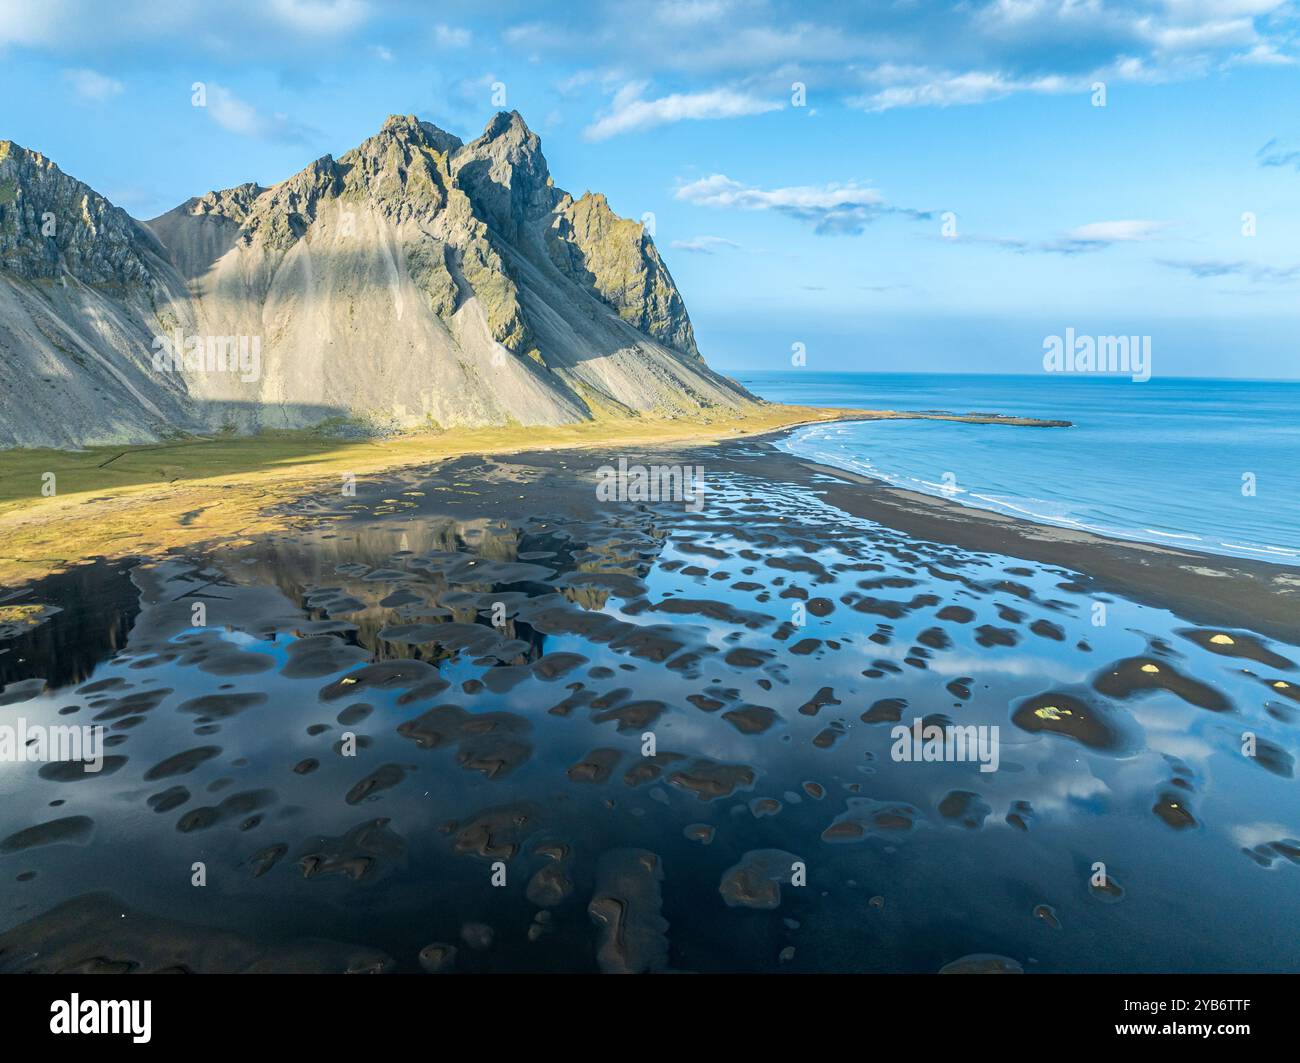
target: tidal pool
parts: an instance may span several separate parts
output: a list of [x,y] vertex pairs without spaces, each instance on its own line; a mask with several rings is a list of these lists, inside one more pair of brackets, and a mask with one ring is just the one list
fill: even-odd
[[[1300,809],[1295,782],[1300,650],[1236,629],[1207,628],[1104,592],[1071,570],[919,541],[832,508],[812,489],[730,472],[714,475],[701,513],[670,504],[597,504],[526,470],[496,467],[491,495],[449,466],[360,485],[356,497],[315,496],[295,507],[293,532],[194,553],[84,566],[39,582],[23,600],[55,607],[41,624],[0,640],[0,726],[102,725],[104,769],[91,775],[75,763],[0,763],[0,970],[935,971],[954,965],[1040,971],[1300,970]],[[922,725],[996,728],[997,764],[897,758],[894,729]]]

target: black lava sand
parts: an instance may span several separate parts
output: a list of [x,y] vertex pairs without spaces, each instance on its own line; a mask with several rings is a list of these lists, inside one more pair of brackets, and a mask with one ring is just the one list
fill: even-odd
[[[0,971],[1047,971],[1300,970],[1300,809],[1294,776],[1300,703],[1300,573],[1275,566],[1116,543],[976,512],[805,464],[752,440],[621,454],[571,451],[456,460],[300,500],[283,535],[121,564],[90,564],[38,583],[23,601],[54,606],[34,630],[0,633],[0,726],[101,725],[107,740],[99,773],[74,762],[0,763]],[[595,469],[618,461],[702,466],[709,489],[697,513],[684,502],[600,501]],[[904,757],[895,727],[997,727],[995,762]]]

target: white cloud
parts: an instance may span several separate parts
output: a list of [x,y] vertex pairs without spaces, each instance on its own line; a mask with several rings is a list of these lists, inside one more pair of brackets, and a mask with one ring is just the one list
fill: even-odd
[[1296,64],[1296,59],[1280,52],[1272,45],[1267,43],[1255,44],[1249,51],[1231,57],[1228,64],[1257,65],[1292,65]]
[[1160,260],[1164,266],[1184,272],[1198,279],[1241,278],[1255,284],[1290,284],[1300,278],[1300,265],[1274,265],[1236,260],[1207,259],[1189,260],[1167,260]]
[[1052,94],[1085,89],[1092,79],[1068,79],[1055,75],[1026,79],[1009,78],[1000,73],[976,71],[958,74],[930,71],[923,68],[903,69],[884,66],[873,75],[877,80],[903,82],[890,85],[871,94],[849,98],[848,105],[872,112],[879,112],[902,107],[935,106],[942,107],[983,103],[1021,92]]
[[57,0],[46,3],[36,4],[21,0],[0,0],[0,46],[15,44],[26,46],[38,46],[52,43],[57,40],[60,17],[68,13]]
[[606,95],[613,95],[627,79],[626,73],[614,68],[596,69],[582,68],[556,82],[554,87],[561,96],[571,96],[589,87],[595,87]]
[[1251,18],[1240,18],[1196,23],[1188,25],[1148,25],[1150,40],[1160,49],[1170,51],[1215,49],[1233,45],[1246,45],[1255,43],[1258,38]]
[[283,114],[266,115],[222,85],[210,82],[206,86],[206,112],[219,127],[237,135],[296,143],[304,141],[309,130],[295,125]]
[[381,45],[371,45],[369,49],[372,55],[384,62],[391,62],[394,57],[390,49]]
[[877,206],[883,203],[883,197],[875,189],[855,184],[816,186],[797,186],[765,190],[744,185],[721,174],[715,174],[679,188],[675,197],[701,206],[728,207],[753,210],[776,209],[825,210],[862,206]]
[[452,27],[445,24],[437,24],[434,30],[435,40],[438,46],[444,48],[464,48],[469,46],[472,40],[471,31],[463,28]]
[[124,92],[124,87],[120,81],[87,68],[65,70],[64,74],[77,96],[84,100],[92,102],[103,102]]
[[686,120],[712,120],[766,113],[783,108],[783,104],[763,99],[748,93],[722,88],[696,93],[677,93],[656,99],[643,99],[646,82],[634,82],[626,85],[616,94],[608,111],[584,130],[584,137],[591,141],[598,141],[622,134]]
[[1022,238],[966,234],[950,239],[956,243],[987,245],[1022,254],[1042,253],[1072,256],[1102,250],[1117,244],[1146,242],[1162,238],[1170,227],[1169,222],[1148,220],[1117,220],[1090,223],[1074,228],[1051,240],[1035,241]]
[[1270,13],[1285,5],[1288,0],[1165,0],[1166,11],[1172,16],[1191,20],[1202,19],[1216,19],[1241,16],[1256,16]]
[[269,9],[278,20],[302,33],[312,35],[329,35],[341,33],[355,28],[367,20],[370,14],[369,4],[361,0],[270,0]]
[[208,86],[207,111],[215,123],[227,131],[247,136],[261,136],[265,128],[264,120],[253,106],[236,97],[230,90],[214,83]]
[[661,0],[654,7],[654,16],[657,21],[668,26],[682,28],[692,28],[716,22],[732,11],[735,5],[729,0]]
[[749,210],[772,210],[812,225],[819,235],[856,235],[881,214],[902,214],[917,218],[930,217],[928,212],[890,206],[876,189],[855,182],[817,186],[794,186],[766,189],[745,185],[722,174],[715,174],[678,187],[675,198],[703,207]]
[[568,56],[581,56],[584,61],[588,61],[606,45],[615,44],[628,32],[620,27],[596,27],[588,24],[574,30],[558,26],[554,21],[521,24],[506,27],[501,34],[502,40],[509,45],[529,53],[535,58],[547,53]]
[[[110,9],[100,0],[0,0],[0,47],[12,44],[61,54],[103,55],[107,50],[134,47],[144,49],[167,43],[227,57],[274,54],[281,58],[299,58],[292,53],[297,38],[309,38],[314,44],[330,38],[344,39],[372,16],[371,4],[363,0],[223,0],[220,18],[214,16],[210,5],[194,0],[173,0],[163,5],[154,0],[114,0]],[[313,53],[300,53],[304,60],[320,61]]]
[[[823,99],[851,97],[854,105],[870,110],[979,104],[1013,95],[1087,91],[1094,80],[1160,82],[1203,78],[1229,65],[1287,63],[1295,45],[1295,0],[977,0],[960,3],[937,0],[831,6],[798,4],[785,0],[622,0],[568,19],[562,17],[507,27],[502,39],[534,59],[545,56],[587,63],[593,54],[632,77],[665,83],[685,94],[704,84],[724,81],[736,91],[763,99],[782,100],[792,81],[803,81]],[[912,76],[890,79],[880,76],[891,64],[912,65]]]
[[1135,242],[1151,240],[1162,234],[1168,227],[1167,223],[1148,220],[1119,220],[1090,223],[1073,229],[1066,233],[1066,239],[1080,242],[1099,243]]
[[711,254],[718,250],[727,249],[739,249],[741,245],[728,239],[716,236],[702,235],[686,240],[675,240],[670,244],[674,248],[694,253]]
[[[576,65],[619,71],[619,78],[657,83],[660,99],[634,93],[589,126],[593,140],[686,119],[716,118],[775,109],[787,98],[792,80],[805,82],[820,106],[848,97],[865,110],[978,104],[1017,94],[1086,91],[1091,81],[1167,81],[1203,78],[1236,66],[1295,63],[1297,0],[922,0],[835,6],[782,0],[629,0],[548,10],[544,19],[519,23],[520,5],[479,6],[473,32],[442,21],[464,5],[445,5],[444,15],[416,5],[356,0],[225,0],[218,20],[200,0],[114,0],[112,19],[102,18],[102,0],[0,0],[0,49],[10,44],[63,56],[67,65],[106,65],[109,51],[186,49],[228,60],[271,61],[278,67],[316,67],[366,53],[367,41],[357,30],[374,28],[393,41],[411,37],[441,50],[479,49],[501,63],[497,43],[515,59],[546,59]],[[885,77],[891,63],[913,68],[907,77]]]

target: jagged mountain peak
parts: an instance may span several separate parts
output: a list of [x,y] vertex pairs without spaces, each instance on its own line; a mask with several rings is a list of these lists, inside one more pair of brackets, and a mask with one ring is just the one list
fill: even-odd
[[490,225],[511,240],[517,240],[530,223],[552,211],[563,195],[554,185],[538,136],[529,129],[517,111],[501,111],[492,118],[481,135],[464,146],[452,159],[452,170],[459,186],[466,191]]
[[[46,159],[0,141],[0,355],[15,361],[8,382],[0,381],[0,446],[141,442],[175,431],[302,427],[340,418],[399,428],[563,424],[604,416],[693,416],[745,407],[754,397],[703,363],[681,295],[642,224],[616,215],[600,192],[573,199],[552,182],[539,138],[516,111],[502,111],[469,143],[414,115],[391,115],[373,135],[340,156],[324,155],[270,188],[251,182],[197,196],[150,222],[138,223]],[[259,365],[221,370],[197,359],[159,371],[153,356],[159,336],[259,351]],[[42,210],[61,219],[58,242],[39,236]],[[64,274],[83,283],[48,284]]]
[[413,114],[403,115],[393,114],[388,117],[383,124],[378,135],[411,140],[427,145],[444,154],[450,154],[464,145],[460,138],[430,122],[422,120]]
[[517,143],[529,141],[539,142],[539,138],[528,126],[521,114],[516,110],[497,112],[487,123],[483,132],[477,140],[482,141],[506,139]]
[[13,141],[8,139],[0,139],[0,163],[12,154],[20,152],[26,154],[27,150]]
[[[390,114],[378,132],[337,158],[327,153],[284,180],[267,188],[253,182],[195,197],[175,209],[189,214],[220,216],[255,229],[265,227],[271,216],[288,211],[310,220],[321,200],[339,196],[372,200],[400,219],[429,214],[446,207],[449,189],[460,188],[486,222],[512,238],[518,235],[518,218],[552,209],[561,194],[555,193],[539,137],[531,131],[518,111],[501,111],[488,122],[482,134],[469,143],[414,114]],[[295,238],[295,226],[279,231],[281,243]]]
[[247,182],[228,189],[211,191],[201,196],[194,197],[182,204],[180,208],[193,215],[215,215],[228,218],[241,224],[252,208],[254,201],[268,190],[256,182]]
[[0,268],[28,279],[52,280],[66,275],[88,284],[152,286],[154,278],[149,261],[155,249],[146,233],[130,216],[87,185],[62,171],[49,157],[9,140],[0,141]]

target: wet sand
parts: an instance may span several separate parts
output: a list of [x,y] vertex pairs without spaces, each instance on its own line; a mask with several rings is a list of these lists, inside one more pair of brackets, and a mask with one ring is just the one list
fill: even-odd
[[[764,404],[747,414],[702,421],[642,419],[588,422],[551,428],[458,429],[439,433],[340,439],[313,432],[283,432],[254,437],[218,437],[147,446],[91,448],[83,451],[0,450],[0,609],[10,588],[93,557],[116,558],[152,554],[216,539],[249,538],[282,528],[270,515],[276,505],[338,483],[342,476],[372,476],[468,454],[504,454],[541,447],[573,451],[613,445],[626,450],[672,442],[699,445],[823,421],[865,419],[934,419],[1009,426],[1068,427],[1068,422],[984,414],[921,414]],[[52,475],[56,493],[45,494]]]
[[1074,568],[1090,577],[1098,590],[1109,590],[1170,609],[1192,622],[1244,627],[1293,643],[1300,642],[1300,567],[1108,538],[1018,519],[904,489],[848,471],[803,461],[775,451],[758,458],[769,476],[806,484],[819,475],[840,483],[820,481],[826,500],[844,511],[884,524],[918,539]]
[[[1113,592],[1168,609],[1194,623],[1245,627],[1274,638],[1300,645],[1300,567],[1116,539],[1028,521],[907,490],[850,471],[801,460],[770,445],[782,432],[704,446],[665,446],[637,449],[638,462],[701,467],[708,473],[740,474],[808,488],[839,510],[890,527],[920,542],[1004,555],[1071,569],[1087,577],[1089,589]],[[617,452],[534,451],[515,454],[504,459],[544,474],[546,494],[556,494],[580,511],[586,506],[598,467],[617,461]],[[485,516],[514,510],[508,490],[486,482],[472,508]],[[1056,422],[1033,422],[1035,426],[1052,427]]]
[[[277,502],[267,533],[73,568],[38,582],[21,603],[41,606],[0,638],[0,723],[98,723],[109,734],[103,771],[88,777],[73,762],[0,764],[0,970],[731,971],[1292,971],[1300,896],[1300,817],[1294,797],[1300,696],[1293,571],[1028,526],[801,463],[757,438],[717,444],[468,456],[359,479],[355,497],[334,490]],[[602,501],[596,469],[618,461],[702,465],[709,490],[697,512],[679,502]],[[999,727],[997,765],[898,756],[895,725]]]

